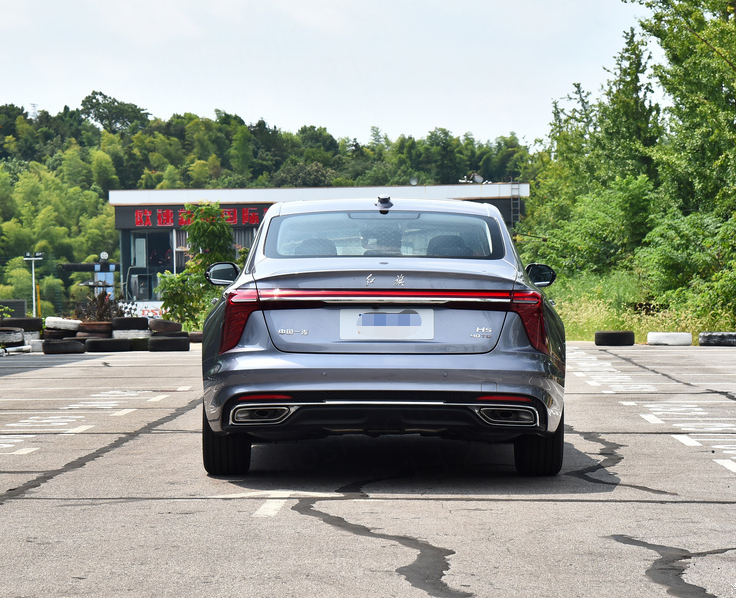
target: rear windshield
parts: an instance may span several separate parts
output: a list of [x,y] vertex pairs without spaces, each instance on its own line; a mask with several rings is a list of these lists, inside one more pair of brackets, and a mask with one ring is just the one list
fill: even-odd
[[346,212],[299,213],[274,218],[266,235],[265,255],[272,258],[390,256],[455,258],[462,259],[502,259],[505,253],[499,225],[495,219],[475,215],[428,212],[410,212],[392,211],[386,214],[375,211],[367,212]]

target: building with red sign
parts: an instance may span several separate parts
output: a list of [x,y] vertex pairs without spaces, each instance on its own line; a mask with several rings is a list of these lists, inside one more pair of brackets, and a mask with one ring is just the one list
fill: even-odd
[[361,187],[278,189],[147,190],[110,191],[110,204],[114,206],[116,227],[120,235],[120,282],[125,299],[141,302],[156,302],[160,299],[155,292],[160,275],[167,270],[175,273],[183,270],[187,257],[187,236],[182,227],[189,222],[190,214],[185,205],[219,202],[224,218],[232,225],[234,246],[238,249],[250,247],[256,231],[268,207],[276,202],[322,199],[343,199],[373,197],[385,194],[395,198],[436,199],[458,199],[491,203],[498,207],[510,227],[518,221],[523,209],[523,198],[529,196],[529,183],[484,183],[433,186]]

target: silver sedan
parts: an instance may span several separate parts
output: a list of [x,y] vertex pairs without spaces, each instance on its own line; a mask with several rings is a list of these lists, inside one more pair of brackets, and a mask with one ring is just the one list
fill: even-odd
[[521,475],[546,476],[558,474],[563,461],[565,346],[563,323],[540,289],[554,282],[554,270],[542,264],[522,265],[499,211],[491,205],[457,201],[391,199],[384,196],[377,199],[275,203],[267,212],[242,272],[231,262],[211,265],[206,276],[212,284],[227,287],[205,323],[203,339],[203,375],[204,381],[203,454],[205,470],[212,475],[242,475],[249,471],[251,444],[316,438],[342,434],[415,434],[485,442],[514,442],[515,467]]

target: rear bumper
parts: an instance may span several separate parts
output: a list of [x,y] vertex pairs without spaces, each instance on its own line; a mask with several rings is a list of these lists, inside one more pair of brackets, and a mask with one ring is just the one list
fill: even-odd
[[539,404],[482,404],[470,402],[438,401],[402,401],[390,398],[380,401],[342,400],[330,397],[308,402],[300,401],[297,394],[296,400],[260,405],[252,401],[235,399],[228,403],[223,413],[223,430],[230,433],[245,433],[261,441],[322,437],[330,435],[357,434],[376,436],[391,434],[415,434],[455,438],[500,441],[512,439],[522,433],[542,433],[546,430],[545,411]]
[[[410,433],[503,442],[523,434],[547,434],[556,431],[563,409],[563,373],[554,370],[550,357],[534,351],[501,352],[497,349],[489,354],[440,355],[358,355],[282,353],[272,348],[256,350],[234,350],[220,356],[204,377],[204,408],[214,432],[246,433],[261,441],[318,437],[335,434],[359,433],[373,435]],[[494,395],[512,395],[529,398],[525,403],[479,400]],[[490,408],[506,411],[509,418],[488,413]],[[269,394],[284,395],[277,400],[269,400]]]

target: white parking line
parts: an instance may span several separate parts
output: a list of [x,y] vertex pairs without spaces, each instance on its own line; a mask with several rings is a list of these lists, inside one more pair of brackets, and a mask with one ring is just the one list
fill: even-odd
[[650,423],[655,424],[663,424],[666,423],[657,417],[651,414],[640,414],[640,418],[641,417]]
[[258,509],[252,514],[252,518],[261,518],[274,517],[280,510],[286,502],[286,499],[280,499],[276,500],[268,500]]
[[672,437],[679,441],[683,444],[687,446],[702,446],[701,443],[691,438],[687,435],[672,435]]
[[3,453],[1,454],[18,455],[26,455],[38,450],[38,446],[34,448],[27,448],[19,449],[13,452],[7,453]]
[[137,410],[132,408],[130,409],[124,409],[111,414],[109,415],[114,416],[123,416],[133,412]]
[[69,430],[61,434],[62,435],[74,435],[88,430],[94,427],[93,425],[89,425],[85,426],[80,426],[80,427]]
[[733,460],[715,459],[714,461],[717,463],[721,465],[730,471],[736,473],[736,464]]

